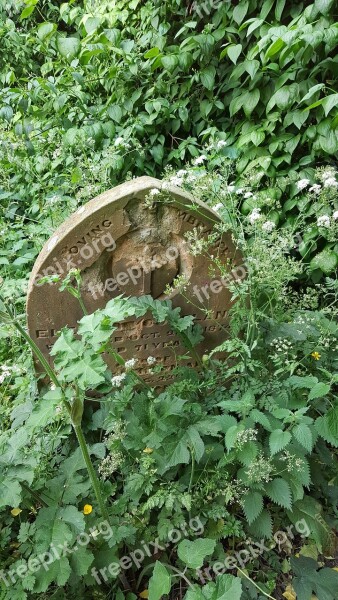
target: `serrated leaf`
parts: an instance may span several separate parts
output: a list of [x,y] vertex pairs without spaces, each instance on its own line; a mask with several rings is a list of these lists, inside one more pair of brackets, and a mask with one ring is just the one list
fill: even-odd
[[287,446],[291,439],[291,434],[287,431],[283,431],[280,429],[276,429],[270,434],[269,441],[269,445],[272,456],[277,453]]
[[335,437],[331,434],[326,416],[326,415],[316,419],[315,424],[315,428],[318,434],[327,442],[335,447],[338,447],[338,438]]
[[256,537],[260,537],[269,538],[272,536],[272,520],[271,515],[269,511],[264,508],[261,513],[249,527],[250,533]]
[[320,382],[316,384],[315,384],[309,393],[308,398],[310,400],[321,398],[328,394],[331,388],[331,386],[330,385],[325,383]]
[[290,487],[288,483],[284,479],[280,478],[276,478],[270,482],[265,485],[265,491],[269,498],[278,505],[291,510],[292,504],[292,500]]
[[249,524],[250,525],[259,515],[263,509],[263,496],[258,492],[250,492],[244,499],[243,503],[243,507],[244,513]]
[[313,444],[313,438],[312,433],[309,427],[305,424],[300,423],[293,428],[292,433],[297,441],[309,452],[313,451],[312,450]]
[[194,541],[186,540],[181,541],[178,545],[177,551],[180,559],[189,567],[195,569],[199,569],[203,564],[205,557],[211,555],[215,548],[216,544],[216,540],[205,538],[201,538]]
[[149,585],[148,589],[149,593],[149,600],[160,600],[163,595],[169,594],[171,587],[171,577],[165,566],[160,562],[156,561],[152,576],[149,581]]
[[338,406],[335,406],[328,411],[326,415],[326,420],[330,434],[335,438],[336,438],[338,442]]

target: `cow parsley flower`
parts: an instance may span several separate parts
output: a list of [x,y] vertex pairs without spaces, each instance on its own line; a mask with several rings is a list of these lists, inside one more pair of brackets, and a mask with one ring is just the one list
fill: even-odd
[[244,197],[245,199],[249,198],[253,196],[253,193],[249,191],[248,191],[244,193]]
[[338,210],[333,213],[333,218],[334,220],[338,220]]
[[149,193],[151,197],[152,196],[155,196],[159,194],[160,194],[160,190],[156,188],[152,188],[154,189],[151,189]]
[[137,359],[133,358],[128,360],[127,360],[124,365],[125,369],[128,370],[133,369],[135,366],[137,362]]
[[148,365],[154,365],[156,362],[156,358],[152,356],[148,356],[147,361]]
[[336,179],[334,177],[330,177],[324,180],[324,187],[338,187],[338,183]]
[[199,165],[203,163],[207,158],[205,155],[202,155],[200,156],[195,159],[193,164],[195,165]]
[[321,186],[319,184],[315,184],[309,188],[309,192],[311,192],[315,194],[319,194],[321,190]]
[[272,221],[269,220],[264,223],[263,222],[262,229],[263,231],[270,232],[276,227],[275,223]]
[[178,187],[181,187],[183,182],[183,179],[177,176],[174,176],[170,178],[170,182],[173,186],[174,185]]
[[317,220],[317,226],[322,227],[329,228],[330,226],[330,217],[326,215],[321,215],[323,216],[319,216]]
[[182,169],[177,172],[177,176],[181,178],[185,176],[187,174],[187,170],[183,169]]
[[115,387],[121,387],[123,381],[126,377],[126,373],[122,373],[122,374],[114,376],[111,380],[112,386]]
[[227,142],[224,140],[219,140],[216,145],[216,148],[219,149],[220,149],[227,145]]
[[258,220],[262,218],[261,211],[261,209],[259,208],[254,208],[250,215],[249,214],[248,218],[251,224],[253,224]]
[[304,179],[299,180],[296,185],[297,185],[298,190],[302,190],[306,188],[309,185],[310,181],[310,180],[304,178]]

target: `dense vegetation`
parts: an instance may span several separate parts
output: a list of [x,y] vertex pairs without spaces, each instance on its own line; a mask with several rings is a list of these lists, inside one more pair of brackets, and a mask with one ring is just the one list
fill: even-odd
[[[238,2],[116,1],[3,0],[0,6],[0,199],[1,330],[0,461],[0,600],[15,600],[92,598],[197,600],[336,599],[338,574],[335,559],[337,545],[338,349],[338,177],[336,159],[338,147],[337,26],[334,2],[242,1]],[[222,218],[217,233],[229,231],[246,259],[247,278],[229,285],[236,302],[230,314],[230,338],[199,360],[199,371],[186,367],[186,357],[177,357],[176,381],[161,391],[151,389],[135,375],[133,358],[124,364],[122,375],[111,372],[102,358],[115,327],[128,316],[151,312],[157,322],[167,321],[194,358],[201,333],[192,316],[183,318],[169,304],[146,297],[114,299],[104,309],[80,319],[77,335],[65,327],[53,348],[54,370],[44,364],[52,385],[38,389],[32,362],[33,344],[25,332],[24,304],[30,270],[41,247],[66,216],[99,193],[130,177],[152,174],[184,188],[214,208]],[[227,277],[229,266],[210,254],[213,238],[189,239],[191,251],[212,260],[211,277]],[[61,293],[81,294],[81,273],[74,271],[60,282]],[[147,199],[148,204],[169,202],[166,187]],[[186,282],[180,277],[174,284],[184,296]],[[227,351],[227,360],[215,360],[218,350]],[[150,355],[149,370],[161,370]]]

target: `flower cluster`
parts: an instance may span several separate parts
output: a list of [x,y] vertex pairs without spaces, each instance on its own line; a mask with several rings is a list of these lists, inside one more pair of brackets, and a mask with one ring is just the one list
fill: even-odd
[[280,458],[280,460],[286,463],[286,468],[287,472],[292,472],[302,470],[304,466],[304,461],[300,458],[295,455],[291,454],[289,451],[285,450]]
[[123,464],[124,458],[122,453],[118,451],[113,451],[103,459],[101,463],[98,468],[98,470],[102,478],[102,479],[106,479],[111,476],[114,472],[118,470],[121,465]]
[[274,470],[274,467],[269,460],[265,458],[262,452],[250,465],[246,472],[246,474],[250,482],[254,482],[259,483],[263,482],[268,483],[272,478]]
[[[317,226],[319,227],[330,228],[331,224],[331,220],[330,216],[326,215],[322,215],[317,218]],[[332,216],[333,221],[337,221],[338,219],[338,211],[335,211]]]
[[113,387],[121,387],[122,383],[126,377],[126,373],[122,373],[122,374],[117,375],[112,378],[111,381]]
[[241,450],[246,443],[250,441],[256,441],[258,433],[255,429],[250,428],[245,430],[238,432],[235,442],[235,447],[239,450]]
[[261,209],[259,208],[254,208],[253,210],[248,217],[250,224],[252,224],[253,226],[254,223],[262,218],[261,211]]
[[127,360],[124,365],[126,371],[133,370],[137,363],[137,359],[133,358],[128,360]]

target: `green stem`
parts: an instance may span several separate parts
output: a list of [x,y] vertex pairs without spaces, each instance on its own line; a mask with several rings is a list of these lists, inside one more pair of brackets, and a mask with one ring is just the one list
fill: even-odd
[[96,498],[99,506],[102,517],[110,523],[108,512],[103,500],[100,487],[100,483],[92,463],[88,450],[84,435],[82,429],[80,425],[73,425],[83,456],[87,469]]
[[276,600],[274,598],[262,590],[247,574],[237,566],[237,570],[253,584],[263,595],[272,600]]
[[28,334],[16,319],[13,319],[13,323],[16,328],[27,342],[44,369],[45,372],[53,383],[61,390],[62,394],[62,400],[67,409],[68,413],[71,414],[71,407],[68,401],[65,396],[61,385],[57,378],[55,373],[42,353],[38,347]]
[[83,301],[80,295],[78,298],[78,300],[79,302],[82,310],[85,316],[89,314],[88,313]]
[[191,454],[191,458],[192,462],[190,478],[188,489],[188,493],[190,493],[192,488],[193,480],[195,469],[195,459],[194,452],[192,449]]

